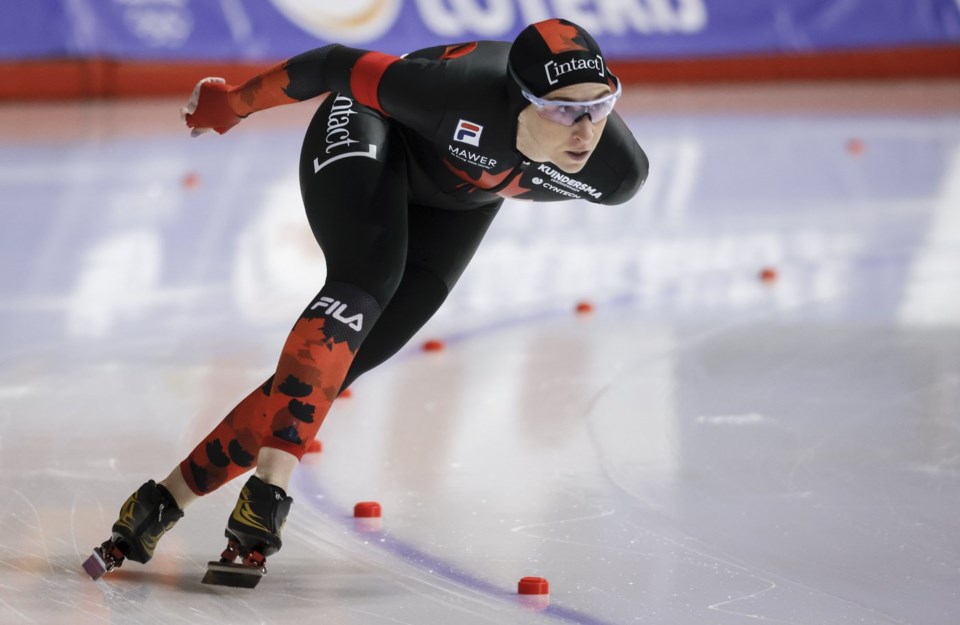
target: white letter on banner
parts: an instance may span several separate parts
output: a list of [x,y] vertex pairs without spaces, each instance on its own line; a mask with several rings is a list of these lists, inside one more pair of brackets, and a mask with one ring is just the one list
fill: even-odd
[[672,32],[676,31],[687,32],[702,31],[706,25],[707,18],[704,0],[679,0],[677,8],[671,0],[648,0],[655,17],[656,22],[661,32]]
[[463,27],[452,13],[445,8],[442,0],[416,0],[420,15],[426,25],[433,33],[443,36],[457,36],[463,33]]
[[620,35],[630,30],[640,33],[647,34],[653,31],[650,17],[645,7],[641,5],[642,0],[598,0],[601,18],[606,33]]
[[514,5],[513,0],[486,0],[487,8],[478,5],[479,0],[451,0],[461,25],[469,25],[472,30],[485,36],[498,36],[508,31],[514,22]]
[[698,32],[706,29],[708,21],[707,9],[705,4],[705,0],[685,0],[681,2],[680,13],[680,29],[689,32]]
[[521,26],[524,26],[549,19],[551,15],[543,0],[518,0],[521,13]]
[[601,24],[596,15],[595,9],[591,10],[581,6],[585,4],[594,4],[589,0],[554,0],[553,4],[556,14],[577,24],[585,29],[592,34],[599,32],[601,28]]
[[628,29],[642,34],[701,31],[706,26],[707,18],[704,0],[597,0],[605,32],[612,34],[624,34]]

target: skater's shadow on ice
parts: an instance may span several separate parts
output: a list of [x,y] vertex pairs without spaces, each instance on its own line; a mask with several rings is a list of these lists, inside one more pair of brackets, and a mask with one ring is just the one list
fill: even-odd
[[[67,576],[70,580],[50,581],[61,590],[75,592],[82,589],[100,593],[105,607],[122,612],[148,602],[155,593],[168,596],[170,592],[198,595],[216,596],[226,593],[249,593],[248,589],[202,584],[205,569],[192,563],[182,569],[172,562],[157,561],[155,566],[117,568],[96,581],[91,580],[73,560],[57,558],[54,572]],[[258,587],[258,592],[278,592],[290,597],[301,597],[313,604],[339,605],[351,598],[368,601],[375,596],[387,597],[395,593],[403,593],[403,587],[383,583],[382,573],[347,561],[333,561],[322,566],[311,560],[285,562],[273,568]],[[50,571],[50,561],[42,558],[20,558],[15,567],[21,571]]]
[[[152,570],[130,570],[118,569],[109,573],[96,584],[110,589],[126,600],[133,599],[127,594],[136,594],[131,592],[135,588],[163,588],[181,590],[188,590],[195,585],[199,586],[200,574],[185,573],[163,572]],[[149,593],[149,589],[144,595],[144,600]]]

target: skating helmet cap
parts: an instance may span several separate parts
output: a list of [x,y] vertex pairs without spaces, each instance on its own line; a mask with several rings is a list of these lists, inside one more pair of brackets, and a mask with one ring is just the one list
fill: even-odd
[[584,83],[600,83],[615,88],[618,80],[609,70],[598,44],[588,32],[578,25],[564,19],[550,19],[527,26],[512,43],[508,59],[508,70],[514,80],[536,97],[542,97],[550,92],[570,85]]

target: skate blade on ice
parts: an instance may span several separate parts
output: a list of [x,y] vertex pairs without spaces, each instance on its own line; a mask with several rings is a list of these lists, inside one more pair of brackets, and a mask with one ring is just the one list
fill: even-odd
[[243,588],[254,588],[267,572],[264,568],[237,563],[209,561],[207,572],[202,580],[204,584],[227,586]]
[[83,562],[82,566],[86,573],[95,581],[104,575],[107,571],[107,567],[105,563],[98,553],[95,550],[90,557]]

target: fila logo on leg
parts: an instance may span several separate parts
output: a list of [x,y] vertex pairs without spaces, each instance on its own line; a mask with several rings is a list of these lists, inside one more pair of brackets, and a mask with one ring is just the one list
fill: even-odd
[[323,296],[309,308],[313,310],[320,308],[325,308],[324,314],[333,318],[345,324],[352,329],[356,331],[361,331],[363,326],[363,313],[358,313],[351,316],[345,316],[347,305],[338,300],[325,296]]
[[457,125],[454,135],[454,140],[463,143],[475,146],[479,146],[481,134],[483,130],[483,126],[466,120],[460,119]]

